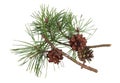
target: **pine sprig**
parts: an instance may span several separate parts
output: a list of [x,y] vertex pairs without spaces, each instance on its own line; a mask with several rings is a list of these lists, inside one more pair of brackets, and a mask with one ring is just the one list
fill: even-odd
[[[55,8],[51,8],[50,10],[49,6],[42,5],[39,12],[34,12],[32,16],[35,20],[29,25],[29,28],[27,28],[27,32],[30,37],[32,41],[31,42],[19,41],[22,44],[20,45],[14,49],[11,50],[16,54],[20,55],[20,57],[19,61],[22,62],[21,65],[28,64],[27,70],[34,71],[37,76],[38,76],[42,73],[42,69],[45,68],[47,68],[47,64],[46,66],[45,63],[52,62],[56,64],[59,64],[63,58],[63,56],[69,59],[75,63],[81,66],[81,68],[84,68],[94,72],[97,72],[97,69],[95,69],[84,64],[87,61],[91,61],[91,58],[93,58],[92,49],[89,48],[93,48],[100,47],[110,46],[110,44],[105,44],[92,46],[88,46],[86,45],[87,41],[86,37],[88,38],[92,36],[96,30],[97,29],[93,28],[92,21],[91,19],[85,20],[81,14],[81,16],[79,20],[77,18],[71,11],[64,11],[66,10],[57,11],[57,9]],[[69,49],[69,50],[68,54],[64,52],[57,46],[61,45]],[[79,59],[80,61],[77,60]],[[87,33],[87,37],[86,35]]]
[[54,40],[62,37],[67,38],[71,35],[72,35],[75,30],[75,29],[72,23],[73,23],[73,19],[76,17],[71,13],[73,12],[63,10],[58,12],[57,12],[55,8],[52,8],[50,11],[49,7],[43,7],[42,5],[41,10],[40,12],[36,12],[32,15],[35,19],[31,25],[35,26],[34,27],[34,31],[36,32],[40,31],[40,33],[46,35],[46,37],[50,37],[48,38]]

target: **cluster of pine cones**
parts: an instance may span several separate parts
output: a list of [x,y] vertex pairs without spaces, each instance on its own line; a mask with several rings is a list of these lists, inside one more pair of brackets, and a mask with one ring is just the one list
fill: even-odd
[[[78,56],[79,60],[83,61],[85,64],[86,60],[88,61],[91,61],[91,58],[95,57],[93,56],[93,52],[92,49],[88,48],[86,45],[87,41],[85,37],[84,38],[82,34],[75,34],[77,35],[73,35],[69,40],[69,43],[73,51],[74,50],[78,52]],[[50,50],[47,55],[49,63],[50,62],[55,62],[53,63],[58,64],[60,61],[61,60],[63,59],[62,50],[56,48],[51,50]]]
[[85,36],[84,38],[82,34],[77,34],[75,35],[74,35],[71,37],[69,42],[72,49],[73,50],[78,51],[78,56],[79,60],[83,61],[85,63],[87,59],[87,61],[91,61],[91,58],[95,57],[93,56],[93,52],[92,49],[91,49],[86,46],[87,40],[86,41]]

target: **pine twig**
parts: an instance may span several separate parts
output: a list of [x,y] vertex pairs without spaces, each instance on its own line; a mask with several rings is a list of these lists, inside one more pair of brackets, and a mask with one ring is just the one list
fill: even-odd
[[104,47],[110,47],[112,45],[110,44],[101,44],[99,45],[87,46],[89,48],[93,48]]
[[[88,48],[92,48],[105,47],[110,47],[112,45],[110,44],[99,44],[101,45],[97,45],[87,46]],[[57,43],[67,46],[71,46],[68,44],[57,41],[56,40]]]
[[57,43],[67,46],[71,46],[68,44],[57,41],[56,40]]
[[[98,70],[89,66],[86,65],[81,63],[74,59],[70,56],[67,54],[63,52],[62,53],[63,55],[74,62],[75,63],[79,65],[83,68],[87,69],[96,73],[98,72]],[[47,36],[43,35],[42,36],[45,40],[51,47],[52,48],[54,49],[56,47],[45,37]]]

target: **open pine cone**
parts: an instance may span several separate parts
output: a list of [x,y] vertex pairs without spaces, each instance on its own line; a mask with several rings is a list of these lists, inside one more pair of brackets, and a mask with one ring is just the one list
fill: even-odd
[[77,49],[82,50],[86,47],[87,39],[86,41],[85,36],[84,38],[82,34],[77,34],[75,35],[74,35],[71,37],[69,42],[71,47],[72,47],[72,49],[77,51],[79,50]]
[[90,60],[94,57],[93,54],[93,50],[87,47],[86,47],[81,51],[81,55],[78,55],[78,57],[81,61],[86,62],[86,59],[88,61],[92,61]]
[[69,42],[72,49],[73,50],[78,51],[79,54],[78,55],[79,60],[84,62],[85,64],[86,60],[88,61],[91,61],[91,58],[93,58],[93,51],[89,48],[86,46],[87,40],[86,41],[85,36],[84,38],[82,34],[77,34],[75,35],[74,35],[71,37]]
[[49,59],[48,58],[49,62],[55,62],[53,63],[58,64],[60,61],[61,60],[63,59],[62,52],[63,51],[56,48],[54,49],[52,49],[52,50],[48,52],[47,56]]

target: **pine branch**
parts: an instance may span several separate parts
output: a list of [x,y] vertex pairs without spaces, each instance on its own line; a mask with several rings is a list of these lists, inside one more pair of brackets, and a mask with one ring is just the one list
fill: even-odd
[[[56,8],[51,8],[53,9],[49,10],[49,6],[47,7],[43,6],[41,6],[41,10],[33,14],[33,18],[35,18],[35,20],[29,26],[34,28],[27,28],[27,32],[31,38],[32,39],[32,43],[25,42],[23,41],[19,41],[23,43],[20,48],[13,49],[12,52],[13,50],[16,54],[20,54],[21,56],[20,62],[21,61],[23,61],[23,64],[29,62],[28,66],[28,70],[33,70],[34,68],[34,71],[36,74],[38,76],[42,69],[45,64],[46,59],[50,62],[55,62],[53,63],[58,64],[63,58],[63,56],[67,58],[77,64],[81,66],[81,68],[83,68],[87,69],[96,73],[98,72],[98,70],[89,66],[85,65],[85,61],[86,61],[90,62],[93,57],[93,52],[91,48],[105,47],[109,47],[112,45],[110,44],[103,44],[97,45],[87,46],[87,38],[81,35],[85,34],[89,36],[87,37],[91,37],[97,29],[93,28],[92,20],[91,19],[85,20],[81,14],[80,20],[77,20],[77,16],[73,15],[74,14],[70,11],[65,11],[63,10],[58,12],[57,13]],[[73,51],[73,53],[71,57],[70,54],[68,54],[59,49],[56,45],[63,45],[66,47],[70,47],[71,54]],[[80,61],[76,60],[76,57],[79,58]],[[56,60],[53,60],[53,56],[54,58]],[[57,54],[57,58],[56,56]],[[49,50],[50,49],[52,50]]]
[[[62,53],[63,55],[75,63],[81,66],[81,67],[89,70],[97,73],[98,72],[97,69],[91,67],[81,63],[71,57],[67,54],[63,52]],[[52,48],[54,49],[55,47],[47,38],[45,35],[42,35],[42,36],[45,40],[51,47]]]

